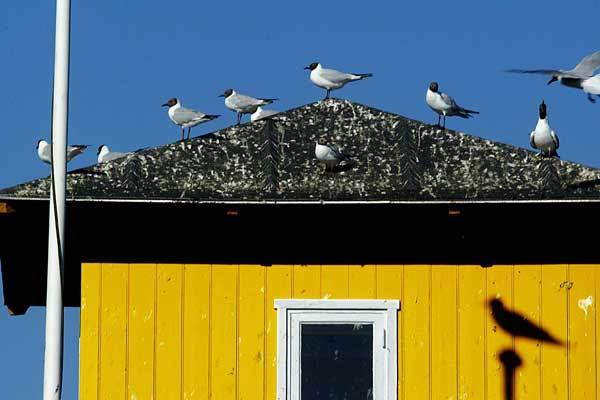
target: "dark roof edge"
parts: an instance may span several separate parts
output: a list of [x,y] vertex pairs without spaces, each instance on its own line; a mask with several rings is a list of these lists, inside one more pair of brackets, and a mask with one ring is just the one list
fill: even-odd
[[[445,204],[452,205],[485,204],[550,204],[573,203],[600,203],[600,198],[596,199],[541,199],[537,200],[533,199],[521,200],[346,200],[246,200],[197,200],[179,199],[175,200],[171,199],[100,199],[79,198],[75,199],[66,199],[70,203],[126,203],[177,204],[230,205],[352,205],[356,204],[375,205],[391,205],[398,204],[417,205],[421,204],[426,205],[438,205]],[[14,201],[36,201],[34,202],[48,201],[48,198],[6,197],[0,196],[0,201],[5,201],[9,202]]]

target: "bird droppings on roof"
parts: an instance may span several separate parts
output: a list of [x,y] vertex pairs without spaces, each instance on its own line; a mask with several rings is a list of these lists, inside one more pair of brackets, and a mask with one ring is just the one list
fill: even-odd
[[[273,118],[230,127],[206,136],[140,151],[117,160],[70,172],[67,181],[67,197],[81,199],[143,199],[209,201],[317,200],[331,201],[474,200],[519,200],[600,198],[600,170],[554,158],[543,158],[528,150],[433,126],[345,100],[329,99],[280,113]],[[316,140],[333,145],[351,155],[356,162],[351,168],[332,174],[323,174],[313,151]],[[43,198],[49,195],[49,179],[44,178],[3,190],[0,197]]]

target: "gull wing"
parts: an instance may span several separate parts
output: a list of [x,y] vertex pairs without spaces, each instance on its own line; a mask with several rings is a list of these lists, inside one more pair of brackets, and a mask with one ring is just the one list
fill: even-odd
[[553,141],[556,147],[556,149],[558,149],[560,144],[559,142],[559,138],[558,137],[553,130],[552,130],[550,134]]
[[452,97],[448,95],[445,93],[440,93],[440,95],[443,101],[449,106],[453,108],[458,108],[458,106]]
[[597,68],[598,69],[600,66],[600,51],[596,51],[596,52],[589,55],[583,58],[577,66],[570,71],[574,73],[583,77],[591,77]]
[[321,70],[321,76],[325,79],[333,83],[343,83],[352,80],[352,74],[350,74],[331,69],[327,69],[323,68]]
[[530,139],[529,137],[530,144],[532,148],[537,148],[535,144],[534,138],[535,136],[535,131],[532,131],[530,134]]
[[237,108],[245,108],[247,107],[260,105],[264,104],[263,100],[260,100],[256,98],[254,98],[250,96],[240,94],[236,94],[230,100],[232,105]]
[[177,124],[181,124],[189,122],[195,120],[204,118],[205,114],[201,112],[182,107],[181,107],[174,111],[173,119]]

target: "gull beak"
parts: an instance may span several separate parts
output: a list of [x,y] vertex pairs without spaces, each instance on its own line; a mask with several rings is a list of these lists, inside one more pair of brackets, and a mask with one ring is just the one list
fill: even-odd
[[169,104],[167,103],[163,104],[162,103],[161,107],[169,106]]
[[555,76],[554,76],[548,81],[547,85],[549,85],[556,81],[558,81],[558,78]]
[[223,94],[221,94],[217,97],[225,97],[225,95]]
[[310,66],[307,66],[302,69],[306,70],[310,70],[311,69]]

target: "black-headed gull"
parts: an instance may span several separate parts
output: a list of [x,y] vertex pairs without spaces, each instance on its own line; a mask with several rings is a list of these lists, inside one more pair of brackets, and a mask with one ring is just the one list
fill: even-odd
[[325,171],[332,171],[334,167],[335,167],[342,162],[352,162],[351,156],[331,145],[325,144],[320,144],[317,140],[315,143],[315,155],[318,161],[325,165]]
[[600,74],[593,76],[594,72],[600,67],[600,51],[597,51],[585,57],[573,68],[569,70],[555,69],[534,69],[530,70],[514,69],[507,70],[506,72],[535,74],[550,75],[551,79],[547,83],[548,85],[558,80],[562,85],[583,90],[587,95],[588,100],[593,103],[597,102],[593,95],[600,97]]
[[122,158],[131,154],[133,153],[129,153],[119,152],[110,151],[109,147],[107,145],[103,144],[98,148],[97,155],[98,155],[97,162],[101,163],[117,159]]
[[[36,147],[38,156],[42,161],[48,164],[52,164],[52,145],[45,140],[39,140]],[[67,148],[67,163],[75,157],[84,152],[88,145],[69,145]]]
[[357,74],[341,72],[336,70],[323,68],[319,62],[314,62],[303,69],[311,70],[310,75],[311,81],[317,86],[326,89],[326,94],[325,99],[329,99],[331,91],[339,89],[349,82],[361,80],[365,78],[372,77],[372,73],[363,73]]
[[426,95],[426,102],[432,110],[438,114],[438,126],[440,126],[440,117],[443,116],[443,128],[445,128],[446,116],[456,116],[467,119],[473,116],[470,114],[479,114],[479,111],[470,110],[462,107],[457,104],[454,99],[445,93],[439,92],[439,86],[437,82],[432,82],[429,86]]
[[219,117],[219,115],[211,115],[198,111],[186,108],[183,107],[178,98],[171,98],[164,104],[161,105],[164,107],[168,107],[168,115],[172,122],[180,126],[182,130],[182,142],[185,138],[184,134],[186,127],[188,130],[187,139],[190,139],[191,128],[205,122],[213,120]]
[[225,97],[225,106],[231,110],[237,112],[237,123],[239,126],[243,114],[251,114],[257,111],[257,108],[261,106],[270,104],[277,99],[275,98],[256,98],[238,93],[232,89],[227,89],[219,97]]
[[257,110],[253,113],[251,115],[251,122],[257,121],[277,114],[280,112],[273,110],[268,110],[264,109],[261,107],[257,107]]
[[555,132],[550,128],[547,116],[547,111],[545,102],[543,100],[539,107],[539,118],[535,128],[530,135],[530,143],[533,148],[540,150],[542,155],[549,157],[554,156],[559,157],[556,151],[559,147],[559,139]]

